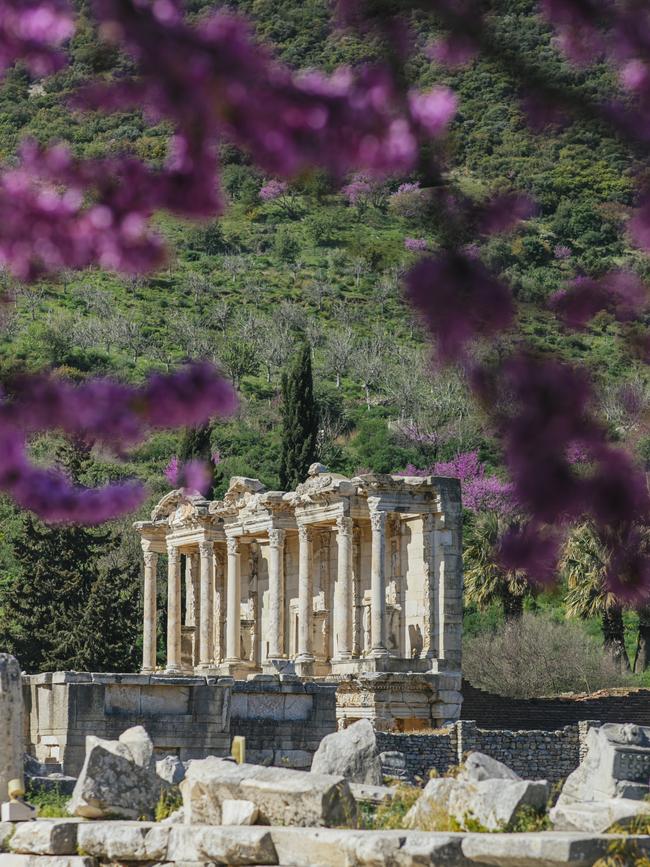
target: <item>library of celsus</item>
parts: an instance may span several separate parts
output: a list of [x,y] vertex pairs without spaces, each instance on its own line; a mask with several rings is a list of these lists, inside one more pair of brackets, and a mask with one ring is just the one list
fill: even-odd
[[[457,479],[364,474],[349,480],[315,463],[307,480],[291,492],[267,491],[258,480],[234,477],[223,500],[210,501],[175,490],[164,497],[153,511],[151,521],[135,524],[142,538],[145,566],[143,672],[150,673],[161,667],[166,674],[210,673],[245,678],[253,673],[295,670],[298,675],[319,677],[367,672],[431,672],[460,669],[462,598],[460,491]],[[157,578],[162,554],[166,561],[167,593],[167,657],[162,667],[157,664]]]

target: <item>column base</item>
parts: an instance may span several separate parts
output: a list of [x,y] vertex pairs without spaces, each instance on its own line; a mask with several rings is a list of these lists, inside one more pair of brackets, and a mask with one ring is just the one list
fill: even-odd
[[295,674],[296,672],[294,661],[284,657],[275,657],[271,658],[267,658],[262,664],[262,672],[265,674],[271,674],[275,675],[280,674]]
[[155,669],[151,667],[143,667],[140,669],[140,673],[144,675],[151,675],[155,673]]
[[307,654],[297,656],[294,663],[296,675],[297,674],[302,677],[314,677],[314,670],[315,658]]
[[238,680],[245,680],[251,672],[250,664],[240,659],[227,659],[216,667],[216,671],[219,675],[232,677]]
[[165,676],[182,676],[186,674],[180,667],[166,667],[161,673]]

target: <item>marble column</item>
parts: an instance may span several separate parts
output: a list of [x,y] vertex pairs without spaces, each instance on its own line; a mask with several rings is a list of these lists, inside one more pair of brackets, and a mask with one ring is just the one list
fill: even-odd
[[314,660],[313,651],[313,585],[312,562],[312,546],[311,529],[307,526],[303,525],[298,527],[299,545],[299,577],[298,642],[298,654],[295,662],[305,666],[313,665]]
[[422,657],[433,658],[438,655],[438,649],[439,637],[438,633],[439,623],[438,613],[437,584],[438,579],[437,556],[435,548],[435,516],[431,513],[422,514],[423,556],[425,585],[424,592],[423,642]]
[[241,620],[240,608],[241,594],[241,568],[239,542],[236,537],[230,536],[227,539],[227,585],[226,644],[226,662],[231,664],[240,663],[240,642]]
[[335,596],[334,625],[337,640],[336,659],[349,659],[352,655],[352,539],[352,519],[344,516],[339,516],[336,521],[337,531],[337,591]]
[[185,556],[185,611],[184,626],[195,627],[198,634],[199,614],[199,582],[198,559],[195,554],[190,554]]
[[181,586],[180,553],[177,547],[168,543],[168,588],[167,611],[167,663],[166,670],[170,673],[176,673],[181,671]]
[[268,630],[268,659],[283,658],[284,653],[282,605],[283,607],[283,560],[285,531],[281,529],[269,529],[269,607]]
[[144,581],[143,604],[143,654],[142,673],[152,673],[156,667],[157,633],[157,565],[158,555],[150,550],[144,550]]
[[214,619],[213,548],[213,543],[209,541],[200,541],[199,546],[200,574],[200,587],[199,654],[199,667],[204,668],[210,668],[214,663]]
[[374,657],[383,657],[387,655],[385,628],[386,614],[385,567],[385,536],[386,512],[372,511],[370,515],[372,536],[371,559],[371,646],[369,656]]

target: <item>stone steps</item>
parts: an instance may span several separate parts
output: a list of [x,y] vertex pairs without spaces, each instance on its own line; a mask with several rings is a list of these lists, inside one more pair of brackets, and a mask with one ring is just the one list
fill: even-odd
[[[16,824],[15,829],[2,828],[5,852],[0,853],[0,867],[99,867],[104,864],[169,865],[173,867],[203,867],[208,864],[250,865],[285,867],[397,867],[488,867],[588,867],[606,854],[610,843],[621,836],[566,832],[515,834],[442,833],[407,831],[364,831],[339,829],[251,826],[164,825],[152,822],[102,821],[44,819],[33,822]],[[627,840],[636,846],[639,854],[650,853],[650,836],[628,836]]]

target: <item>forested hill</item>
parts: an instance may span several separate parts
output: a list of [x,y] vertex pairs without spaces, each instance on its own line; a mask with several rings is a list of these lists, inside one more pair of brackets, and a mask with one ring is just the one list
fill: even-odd
[[[478,447],[484,460],[498,467],[499,455],[455,373],[429,373],[424,337],[400,297],[399,273],[417,254],[405,248],[405,238],[436,247],[436,229],[420,204],[419,194],[397,193],[399,186],[418,177],[394,178],[354,203],[320,173],[300,180],[284,196],[263,202],[259,191],[267,181],[238,150],[224,145],[222,186],[231,203],[226,217],[209,225],[191,226],[160,216],[160,228],[170,239],[175,253],[163,273],[131,281],[95,271],[62,275],[59,282],[15,288],[16,303],[5,315],[0,349],[4,370],[48,365],[74,378],[103,373],[137,381],[153,370],[169,368],[189,356],[209,355],[221,363],[242,394],[241,414],[235,421],[215,424],[211,434],[221,485],[233,473],[257,476],[277,487],[279,378],[300,336],[306,336],[314,348],[316,388],[321,408],[320,458],[334,469],[393,471],[410,463],[423,466]],[[629,387],[644,387],[643,374],[618,338],[621,326],[604,313],[582,334],[565,334],[545,308],[546,298],[573,275],[600,273],[624,262],[645,274],[648,262],[626,246],[623,228],[632,201],[634,160],[619,142],[598,129],[579,125],[530,133],[521,114],[516,85],[485,60],[453,72],[436,67],[421,51],[410,64],[413,83],[425,88],[442,80],[458,92],[461,106],[448,145],[450,181],[478,200],[494,189],[529,191],[539,204],[539,214],[510,236],[491,239],[480,253],[509,279],[521,304],[521,330],[538,348],[556,351],[591,368],[605,396],[605,409],[614,437],[628,439],[644,457],[650,448],[630,415]],[[0,92],[0,155],[9,161],[25,134],[44,142],[64,139],[85,156],[128,149],[155,162],[164,158],[168,129],[131,114],[71,116],[66,99],[90,75],[112,76],[128,70],[128,61],[100,42],[86,23],[72,41],[70,65],[51,79],[32,82],[21,69],[9,73]],[[373,59],[377,47],[370,41],[335,29],[326,0],[242,0],[230,6],[252,17],[260,39],[271,44],[280,58],[294,67],[332,68]],[[554,79],[568,77],[588,95],[603,97],[616,85],[605,66],[576,73],[558,58],[548,30],[533,13],[530,0],[502,0],[491,5],[502,37],[523,47],[529,60]],[[125,465],[104,464],[102,472],[111,476],[135,472],[151,480],[154,496],[165,490],[164,467],[179,447],[175,434],[157,436]],[[422,48],[435,33],[431,21],[413,19]],[[209,5],[203,0],[189,0],[190,14],[201,15]],[[52,449],[50,441],[35,445],[45,453]]]

